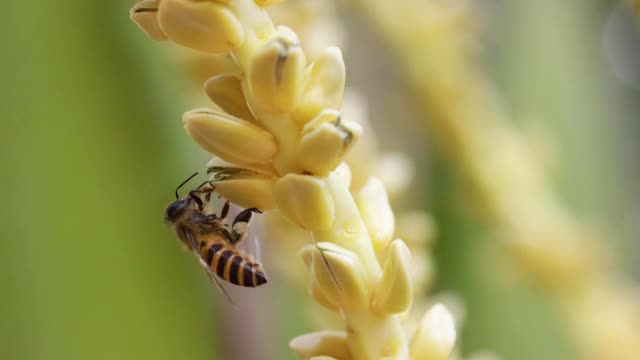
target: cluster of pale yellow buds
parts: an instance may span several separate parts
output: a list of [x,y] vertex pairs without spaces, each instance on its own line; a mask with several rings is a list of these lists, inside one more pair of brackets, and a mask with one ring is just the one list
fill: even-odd
[[[294,30],[300,39],[302,48],[307,59],[315,59],[322,54],[327,46],[338,46],[342,44],[343,32],[336,18],[334,3],[330,0],[290,0],[267,8],[266,9],[275,24],[284,24]],[[236,63],[228,53],[209,54],[183,47],[173,47],[169,53],[177,63],[185,67],[190,78],[196,85],[191,94],[191,86],[186,90],[188,102],[202,101],[201,84],[212,77],[219,74],[241,72]]]
[[311,232],[315,243],[304,247],[300,253],[311,274],[311,295],[319,304],[340,314],[345,321],[346,331],[314,333],[294,340],[291,345],[304,358],[325,357],[344,359],[447,359],[455,341],[455,330],[452,318],[443,306],[436,306],[426,314],[409,342],[401,324],[401,314],[409,310],[412,297],[409,250],[402,240],[393,240],[394,221],[385,190],[378,179],[370,179],[355,197],[350,193],[351,174],[348,166],[342,162],[346,153],[361,134],[361,127],[356,123],[342,119],[340,112],[345,80],[345,69],[339,48],[327,48],[309,65],[295,33],[284,25],[275,28],[263,7],[274,2],[254,0],[144,0],[131,10],[131,18],[154,39],[169,39],[179,44],[207,53],[229,52],[237,64],[238,72],[219,74],[205,84],[206,93],[223,110],[197,109],[186,113],[183,119],[187,132],[202,147],[216,156],[207,166],[219,193],[238,205],[266,210],[277,208],[289,221]]

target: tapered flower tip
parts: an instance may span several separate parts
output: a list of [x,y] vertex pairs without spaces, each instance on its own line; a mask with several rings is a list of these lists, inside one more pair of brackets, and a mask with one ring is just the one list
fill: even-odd
[[343,331],[320,331],[295,337],[289,344],[290,348],[297,354],[303,358],[343,359],[347,360],[352,358],[347,345],[347,334]]
[[336,179],[338,179],[346,188],[350,187],[352,179],[352,173],[350,167],[347,163],[342,163],[333,171],[332,176]]
[[162,0],[159,5],[158,20],[160,26],[170,39],[181,45],[200,51],[208,53],[219,53],[232,50],[238,47],[243,43],[245,36],[244,28],[235,14],[224,3],[213,1],[173,0]]
[[376,178],[372,178],[363,186],[356,199],[361,216],[366,226],[375,248],[378,253],[384,250],[392,239],[395,229],[395,222],[393,212],[390,206],[386,190],[382,182]]
[[271,161],[277,151],[277,145],[273,136],[265,130],[249,122],[219,111],[204,108],[200,108],[185,113],[183,117],[184,126],[188,133],[201,147],[227,161],[240,164],[263,163]]
[[411,258],[409,250],[405,244],[400,240],[396,240],[391,243],[388,252],[387,259],[384,265],[382,278],[379,283],[374,297],[372,303],[375,310],[380,313],[392,314],[404,312],[410,307],[413,294],[413,284],[411,274]]
[[452,352],[456,338],[456,333],[454,319],[448,311],[443,305],[437,304],[432,307],[423,317],[411,341],[411,358],[423,360],[447,360]]
[[204,87],[207,94],[211,100],[223,110],[229,114],[242,119],[248,120],[255,124],[256,121],[248,106],[242,90],[240,80],[236,74],[230,73],[226,73],[217,75],[207,80]]
[[130,11],[130,17],[138,26],[142,30],[150,37],[155,40],[167,40],[167,35],[161,28],[158,22],[158,6],[159,0],[144,0],[133,6]]

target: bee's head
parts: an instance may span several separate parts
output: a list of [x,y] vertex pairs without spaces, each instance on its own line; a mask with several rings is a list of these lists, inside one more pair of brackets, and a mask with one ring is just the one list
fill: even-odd
[[180,184],[175,191],[176,200],[168,206],[165,212],[165,221],[169,223],[174,223],[184,214],[186,210],[192,206],[194,201],[194,200],[190,193],[189,196],[183,198],[179,198],[178,190],[190,180],[198,174],[197,172]]
[[184,198],[176,200],[167,207],[165,213],[165,221],[171,223],[175,223],[184,213],[188,208],[192,206],[193,200],[189,197]]

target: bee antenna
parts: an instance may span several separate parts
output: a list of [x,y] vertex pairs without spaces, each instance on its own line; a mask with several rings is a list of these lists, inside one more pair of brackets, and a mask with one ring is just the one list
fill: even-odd
[[198,175],[198,172],[196,172],[184,181],[177,187],[175,191],[175,195],[176,199],[179,199],[179,196],[178,191],[187,183],[193,178]]

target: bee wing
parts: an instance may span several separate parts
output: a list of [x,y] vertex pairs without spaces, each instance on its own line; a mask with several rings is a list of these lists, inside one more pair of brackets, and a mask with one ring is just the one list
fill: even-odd
[[206,274],[215,286],[219,293],[225,296],[231,304],[235,306],[231,298],[222,285],[218,280],[217,275],[211,271],[210,267],[202,257],[200,253],[195,235],[191,231],[186,231],[185,235],[189,242],[191,249],[204,269]]

